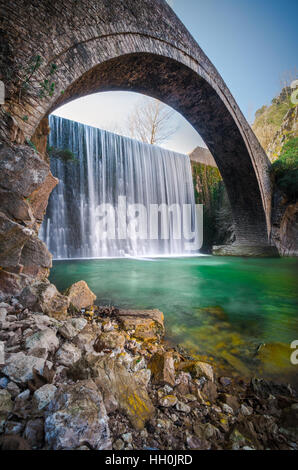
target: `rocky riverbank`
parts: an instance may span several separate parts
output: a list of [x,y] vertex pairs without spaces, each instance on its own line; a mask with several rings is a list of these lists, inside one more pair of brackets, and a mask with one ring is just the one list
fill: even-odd
[[221,377],[210,364],[195,360],[164,342],[164,316],[159,310],[139,311],[126,311],[111,307],[94,307],[95,296],[84,282],[77,283],[62,296],[48,281],[25,288],[18,298],[0,298],[0,353],[3,348],[5,355],[0,366],[0,448],[5,449],[90,449],[103,450],[180,449],[214,450],[225,449],[298,449],[297,421],[298,417],[298,395],[291,387],[254,379],[248,384],[240,378]]

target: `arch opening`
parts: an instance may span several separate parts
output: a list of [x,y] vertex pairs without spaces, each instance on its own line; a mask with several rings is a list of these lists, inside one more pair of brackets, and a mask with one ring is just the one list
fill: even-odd
[[73,100],[94,93],[109,91],[134,91],[158,99],[171,107],[183,115],[200,135],[214,157],[225,184],[231,205],[235,222],[237,242],[239,244],[256,246],[268,244],[268,229],[264,204],[265,196],[262,192],[262,185],[249,151],[248,145],[228,108],[213,87],[197,73],[190,68],[175,60],[164,56],[150,53],[134,53],[119,56],[101,63],[91,68],[70,85],[49,109],[48,113]]

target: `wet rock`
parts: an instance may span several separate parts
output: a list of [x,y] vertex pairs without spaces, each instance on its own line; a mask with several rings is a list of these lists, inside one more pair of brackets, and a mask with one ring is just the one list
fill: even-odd
[[168,395],[166,396],[161,398],[159,401],[160,406],[165,407],[163,408],[168,408],[172,407],[176,405],[178,401],[177,397],[173,395]]
[[70,343],[66,343],[62,345],[62,346],[57,352],[55,357],[58,363],[67,367],[71,366],[72,365],[80,359],[82,353],[81,352],[77,347]]
[[34,334],[26,339],[25,344],[26,349],[29,350],[29,355],[31,352],[31,350],[37,349],[45,349],[49,353],[54,353],[59,347],[59,341],[55,333],[51,328],[47,328]]
[[280,395],[284,397],[284,398],[293,396],[293,391],[290,386],[280,384],[276,384],[272,382],[269,382],[263,379],[252,378],[251,383],[251,388],[254,393],[259,397],[264,399],[268,399],[271,395],[275,396],[276,395]]
[[121,326],[125,331],[132,332],[134,337],[143,341],[155,341],[162,338],[164,335],[164,318],[163,313],[157,310],[142,310],[138,311],[130,310],[120,310],[116,315],[120,322]]
[[36,405],[38,410],[43,410],[47,407],[54,397],[57,389],[54,385],[50,384],[46,384],[34,392],[33,398],[34,402]]
[[[27,357],[23,352],[19,352],[11,355],[6,362],[6,365],[3,369],[3,373],[7,376],[13,381],[17,383],[26,383],[33,378],[33,369],[38,370],[42,375],[46,361],[43,359],[28,355]],[[47,362],[48,366],[52,366],[51,362]]]
[[123,333],[116,331],[111,331],[109,332],[103,332],[96,341],[94,345],[94,349],[96,352],[100,352],[104,350],[112,350],[117,349],[122,350],[124,347],[126,339]]
[[74,318],[69,320],[63,325],[63,326],[58,329],[59,333],[66,339],[71,340],[82,331],[87,324],[87,320],[83,318]]
[[23,307],[28,308],[34,312],[42,312],[50,316],[59,319],[64,319],[67,315],[67,310],[69,306],[69,299],[59,293],[55,286],[47,281],[41,282],[37,281],[35,284],[25,287],[21,293],[20,298],[20,302],[25,306]]
[[267,343],[259,346],[256,357],[261,365],[261,369],[264,374],[278,377],[281,369],[284,374],[290,373],[292,369],[292,365],[288,358],[291,357],[292,351],[289,344],[277,343]]
[[41,418],[36,418],[38,419],[33,419],[28,421],[24,432],[24,437],[33,449],[38,449],[42,447],[44,440],[44,420]]
[[182,371],[189,372],[194,379],[198,379],[202,377],[206,377],[209,380],[213,382],[214,380],[214,373],[213,368],[210,364],[198,361],[184,361],[186,362],[182,362],[177,366],[178,371]]
[[75,449],[86,442],[95,450],[107,450],[111,448],[110,434],[108,423],[108,418],[101,394],[92,380],[78,382],[72,385],[65,384],[60,387],[57,393],[55,400],[51,402],[45,422],[45,439],[49,446],[54,450],[67,449]]
[[158,385],[164,385],[175,386],[175,369],[173,356],[171,352],[167,352],[163,354],[157,353],[153,355],[148,364],[148,368],[151,370],[152,376],[152,383]]
[[13,408],[13,402],[12,402],[10,393],[6,390],[0,390],[0,433],[4,431],[4,428],[5,422]]
[[80,311],[81,309],[89,307],[93,305],[96,299],[96,295],[91,291],[85,281],[79,281],[68,288],[65,294],[69,299],[70,303],[75,309]]

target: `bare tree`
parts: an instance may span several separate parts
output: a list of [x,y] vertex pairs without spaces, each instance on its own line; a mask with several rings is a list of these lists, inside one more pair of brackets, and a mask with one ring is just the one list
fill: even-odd
[[175,111],[170,108],[166,105],[156,99],[143,98],[136,106],[134,110],[128,119],[127,126],[127,131],[130,137],[140,140],[145,143],[153,144],[160,144],[170,138],[177,130],[177,125],[175,126],[173,122]]

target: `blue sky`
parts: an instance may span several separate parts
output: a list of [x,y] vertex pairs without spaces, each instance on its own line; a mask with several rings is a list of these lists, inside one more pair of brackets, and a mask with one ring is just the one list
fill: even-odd
[[[218,70],[234,96],[242,111],[250,122],[254,119],[254,112],[264,104],[268,104],[279,91],[283,80],[294,74],[298,64],[297,56],[298,34],[298,0],[169,0],[174,10]],[[125,124],[128,115],[140,98],[138,94],[118,92],[112,92],[86,97],[68,104],[54,113],[64,117],[125,134]],[[203,145],[202,140],[184,118],[177,114],[175,118],[178,126],[178,132],[162,146],[185,153],[189,152],[197,145]],[[115,122],[115,108],[118,116]]]

